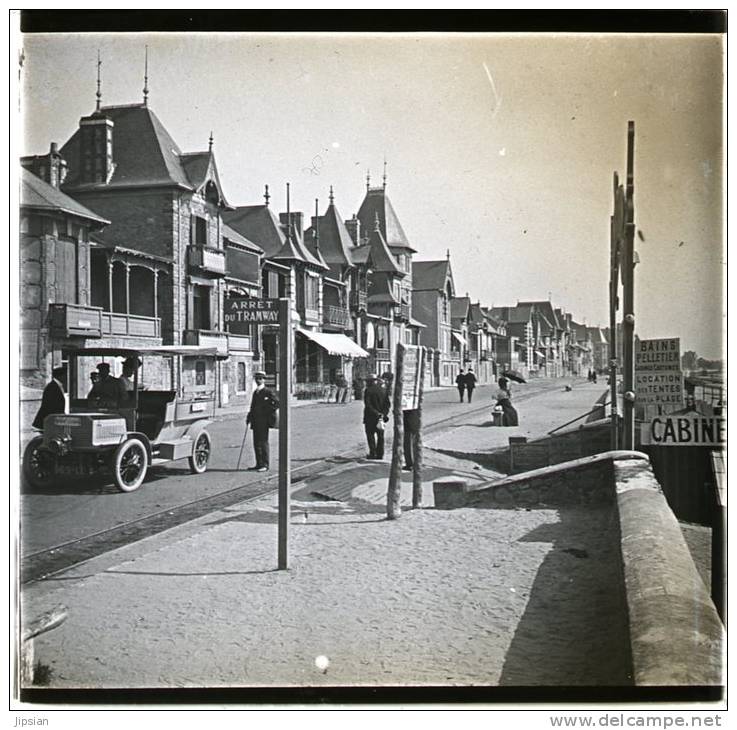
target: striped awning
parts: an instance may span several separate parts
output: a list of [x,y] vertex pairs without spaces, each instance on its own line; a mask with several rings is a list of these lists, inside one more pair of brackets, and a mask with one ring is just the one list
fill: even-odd
[[298,333],[313,341],[331,355],[359,358],[369,357],[370,354],[345,335],[337,333],[328,333],[312,331],[298,328]]

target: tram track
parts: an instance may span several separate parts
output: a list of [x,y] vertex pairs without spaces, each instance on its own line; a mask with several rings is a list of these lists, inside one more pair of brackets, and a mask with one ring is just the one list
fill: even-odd
[[[268,476],[228,490],[169,508],[66,542],[20,557],[20,583],[24,585],[50,578],[104,554],[200,518],[213,512],[276,492],[279,475],[275,473]],[[360,444],[338,453],[328,459],[320,459],[292,467],[292,484],[316,477],[332,468],[338,463],[361,458],[366,446]],[[456,425],[469,417],[490,409],[489,401],[460,413],[425,424],[423,430],[427,434]],[[532,398],[546,388],[536,388],[519,396],[515,401],[523,402]]]

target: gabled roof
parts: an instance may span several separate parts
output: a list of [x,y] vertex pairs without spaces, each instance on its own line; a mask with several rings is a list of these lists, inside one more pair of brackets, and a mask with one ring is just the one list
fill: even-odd
[[518,306],[523,305],[533,305],[536,311],[542,315],[549,326],[559,329],[565,329],[564,325],[559,322],[558,318],[551,302],[546,300],[542,300],[538,301],[534,301],[518,302]]
[[450,301],[450,307],[451,319],[464,319],[468,316],[471,302],[469,297],[452,297]]
[[223,238],[242,246],[248,248],[248,249],[257,253],[263,253],[263,249],[255,243],[248,239],[231,227],[224,223],[222,225],[222,232]]
[[403,277],[407,274],[401,269],[400,269],[388,247],[381,232],[378,228],[374,228],[369,238],[368,243],[371,259],[373,263],[372,267],[374,271],[388,273]]
[[38,177],[26,169],[21,168],[21,189],[20,193],[21,207],[43,212],[60,212],[96,223],[97,227],[109,224],[110,222],[79,203],[67,195]]
[[354,265],[372,268],[373,264],[371,257],[371,247],[367,244],[354,247],[350,250],[351,260]]
[[103,183],[85,183],[81,181],[81,129],[77,129],[59,152],[68,164],[68,172],[64,184],[64,189],[79,190],[113,189],[117,187],[173,185],[190,190],[198,190],[211,178],[218,188],[221,204],[227,206],[213,157],[211,152],[182,153],[154,112],[145,104],[128,105],[103,107],[88,118],[104,118],[113,122],[113,172],[109,180]]
[[266,257],[271,258],[282,250],[286,239],[280,223],[272,211],[267,205],[262,205],[241,206],[229,211],[223,211],[223,220],[233,229],[262,248]]
[[591,340],[594,344],[606,344],[607,340],[604,331],[599,327],[587,327],[587,331],[589,336]]
[[[332,268],[336,266],[355,266],[351,254],[353,243],[343,221],[334,204],[331,203],[323,216],[318,217],[318,230],[319,252],[326,264]],[[314,252],[314,225],[305,232],[305,242],[309,244],[310,251]]]
[[373,230],[375,226],[375,221],[378,214],[380,231],[389,248],[405,248],[410,252],[416,252],[409,243],[391,203],[383,187],[369,188],[357,214],[362,230]]
[[489,310],[492,316],[498,319],[506,322],[510,324],[525,324],[531,321],[532,317],[533,309],[532,305],[519,305],[511,307],[493,307]]
[[444,291],[448,281],[450,281],[452,294],[454,291],[454,285],[449,259],[444,259],[437,261],[417,261],[412,263],[412,283],[414,291]]

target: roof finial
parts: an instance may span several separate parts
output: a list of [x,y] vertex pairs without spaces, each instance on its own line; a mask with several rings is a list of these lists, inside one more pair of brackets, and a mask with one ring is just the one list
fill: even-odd
[[148,67],[148,47],[146,44],[145,49],[145,70],[144,75],[143,102],[144,106],[147,106],[147,100],[149,91],[148,86],[148,73],[147,75]]
[[265,203],[266,207],[268,207],[270,198],[271,197],[269,193],[269,187],[267,183],[265,186],[265,191],[264,195]]
[[287,209],[286,222],[287,220],[286,226],[287,242],[291,242],[291,223],[292,223],[290,207],[290,183],[286,183],[286,203]]
[[387,180],[387,173],[386,175],[387,165],[386,156],[384,156],[383,169],[383,189],[386,190]]
[[[315,248],[317,253],[319,254],[319,202],[317,197],[315,200],[315,215],[314,234]],[[332,185],[331,187],[331,195],[332,193]]]
[[334,201],[333,187],[334,186],[330,185],[329,194],[329,201],[330,205],[333,205]]
[[380,231],[380,223],[379,214],[377,210],[375,213],[375,231]]
[[370,170],[368,169],[367,168],[366,185],[367,192],[369,191],[370,183]]
[[212,150],[214,139],[212,130],[211,130],[209,138],[209,152],[212,152]]
[[450,260],[450,252],[449,248],[447,249],[446,250],[446,257],[449,262]]
[[101,104],[101,65],[100,52],[98,48],[97,69],[97,81],[96,104],[96,111],[100,112]]

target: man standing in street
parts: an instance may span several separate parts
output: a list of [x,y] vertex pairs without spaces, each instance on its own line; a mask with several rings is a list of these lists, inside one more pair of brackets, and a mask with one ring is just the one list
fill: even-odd
[[65,397],[67,373],[66,365],[52,369],[52,379],[44,388],[40,407],[32,424],[34,428],[43,429],[43,422],[46,416],[66,412],[66,401]]
[[269,430],[276,424],[276,415],[279,405],[274,393],[265,387],[266,373],[258,370],[254,375],[256,385],[253,392],[249,411],[246,417],[246,426],[250,425],[253,432],[253,440],[256,464],[248,469],[253,471],[264,472],[268,471],[270,455],[269,450]]
[[476,378],[471,367],[469,367],[468,371],[465,376],[465,385],[468,395],[468,402],[470,403],[472,400],[472,395],[476,385]]
[[460,398],[460,402],[463,402],[463,398],[466,385],[466,376],[464,372],[463,368],[461,368],[455,380],[456,384],[459,394]]
[[363,399],[364,403],[363,422],[369,448],[368,459],[383,460],[384,452],[384,423],[389,421],[388,415],[390,406],[389,399],[385,390],[379,383],[378,375],[372,374],[367,377],[368,386],[364,392]]

